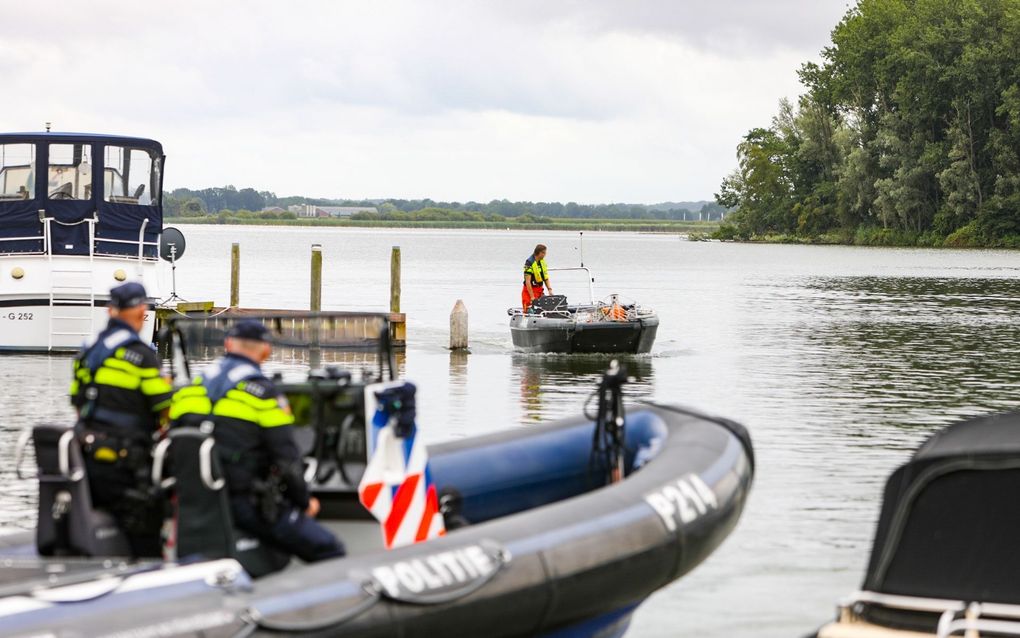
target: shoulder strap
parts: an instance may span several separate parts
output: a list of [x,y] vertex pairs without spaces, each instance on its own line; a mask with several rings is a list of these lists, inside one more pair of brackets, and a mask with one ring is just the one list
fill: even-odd
[[142,341],[136,332],[126,328],[118,328],[111,331],[105,331],[98,336],[95,342],[84,350],[81,356],[81,362],[94,374],[108,357],[114,354],[118,349]]
[[240,383],[244,381],[264,377],[259,368],[242,360],[231,358],[225,358],[211,365],[202,375],[202,383],[205,387],[210,400],[214,404]]

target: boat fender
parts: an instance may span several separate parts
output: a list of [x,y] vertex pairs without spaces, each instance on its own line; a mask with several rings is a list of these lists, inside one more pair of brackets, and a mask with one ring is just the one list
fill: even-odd
[[510,552],[497,542],[487,539],[469,545],[422,555],[418,557],[382,564],[371,569],[370,577],[379,587],[384,598],[396,601],[421,605],[441,604],[459,599],[475,592],[492,580],[511,560]]

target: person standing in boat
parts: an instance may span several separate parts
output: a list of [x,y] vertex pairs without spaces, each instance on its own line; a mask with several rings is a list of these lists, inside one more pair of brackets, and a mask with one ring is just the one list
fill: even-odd
[[522,294],[523,309],[526,314],[532,302],[545,294],[546,290],[549,294],[553,294],[548,275],[548,269],[545,262],[547,247],[543,244],[538,244],[535,248],[533,254],[527,258],[524,264],[524,278]]
[[109,324],[74,360],[70,398],[79,416],[76,429],[82,442],[92,501],[95,507],[108,511],[123,530],[135,555],[141,557],[157,557],[161,555],[160,529],[162,522],[161,504],[149,498],[151,448],[165,421],[173,387],[160,375],[161,361],[151,346],[143,342],[139,335],[144,323],[149,301],[144,287],[134,281],[114,287],[110,292]]
[[228,331],[225,342],[226,354],[174,395],[170,410],[172,425],[193,425],[211,419],[215,425],[213,435],[223,464],[234,522],[239,528],[282,550],[309,562],[346,555],[344,546],[331,532],[313,520],[320,508],[319,501],[311,495],[303,477],[302,455],[292,431],[293,417],[286,399],[263,373],[260,366],[271,354],[270,332],[260,321],[241,320]]

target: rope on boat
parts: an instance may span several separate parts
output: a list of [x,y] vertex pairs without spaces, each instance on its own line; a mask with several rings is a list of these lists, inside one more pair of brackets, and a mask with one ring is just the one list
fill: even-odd
[[246,626],[236,633],[233,638],[245,638],[258,629],[285,634],[318,632],[347,622],[367,611],[380,601],[382,596],[381,588],[373,581],[369,580],[362,583],[362,589],[368,596],[365,600],[337,615],[331,618],[309,622],[295,622],[275,621],[265,618],[255,607],[250,607],[241,614],[241,619]]

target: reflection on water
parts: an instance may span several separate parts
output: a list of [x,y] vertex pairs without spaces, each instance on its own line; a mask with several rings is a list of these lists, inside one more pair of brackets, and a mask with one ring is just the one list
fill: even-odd
[[[68,355],[43,356],[37,355],[5,355],[0,358],[0,367],[4,372],[4,388],[0,393],[0,492],[0,534],[6,528],[27,529],[33,527],[37,489],[34,481],[16,479],[15,444],[23,429],[39,422],[73,423],[74,415],[68,401],[72,358]],[[24,466],[28,473],[32,473],[33,455],[29,451]]]
[[[278,345],[273,347],[271,358],[262,365],[264,370],[269,376],[279,372],[288,380],[294,379],[310,370],[326,367],[335,367],[352,372],[357,378],[369,378],[388,377],[389,371],[384,362],[380,368],[380,356],[377,352],[367,351],[341,351],[333,349],[315,348],[296,348]],[[223,346],[191,346],[188,350],[192,373],[200,371],[203,366],[224,355]],[[394,352],[394,361],[398,378],[403,376],[406,363],[406,352]]]
[[811,297],[802,321],[795,322],[785,336],[790,345],[811,354],[800,359],[801,373],[814,380],[805,397],[831,406],[852,404],[860,423],[933,425],[968,416],[1015,407],[1016,358],[1020,351],[1017,320],[1020,315],[1020,282],[1010,279],[984,280],[916,277],[912,278],[812,278],[801,291],[802,300]]
[[[511,386],[518,388],[523,421],[540,422],[555,416],[567,416],[556,410],[550,410],[551,406],[571,406],[574,410],[594,392],[612,358],[606,356],[570,355],[543,355],[514,353],[512,357]],[[626,396],[630,399],[650,398],[654,390],[653,358],[647,356],[621,355],[617,359],[626,369],[631,381],[625,388]]]

